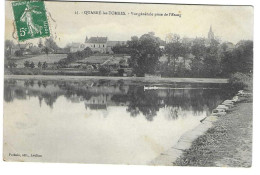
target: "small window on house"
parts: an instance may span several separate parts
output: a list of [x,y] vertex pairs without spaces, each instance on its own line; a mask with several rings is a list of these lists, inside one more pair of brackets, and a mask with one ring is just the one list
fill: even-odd
[[94,47],[95,49],[95,45],[94,43]]

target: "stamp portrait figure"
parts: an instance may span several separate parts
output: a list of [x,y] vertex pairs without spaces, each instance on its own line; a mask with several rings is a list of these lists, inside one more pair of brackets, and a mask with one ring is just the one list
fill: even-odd
[[34,23],[33,18],[33,14],[41,14],[41,12],[36,10],[38,7],[36,6],[32,6],[29,4],[27,4],[25,9],[20,19],[21,22],[26,22],[27,25],[29,30],[28,33],[29,34],[34,37],[35,33],[38,34],[38,33],[42,34],[42,27]]

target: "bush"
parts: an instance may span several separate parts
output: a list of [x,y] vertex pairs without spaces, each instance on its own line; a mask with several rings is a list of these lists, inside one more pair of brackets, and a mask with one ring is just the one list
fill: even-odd
[[8,67],[6,68],[16,68],[17,66],[18,65],[14,62],[9,61],[6,66]]
[[15,51],[14,55],[15,53],[15,57],[16,55],[18,57],[23,56],[23,51],[22,50],[19,50]]
[[104,76],[105,76],[109,75],[110,71],[109,67],[105,66],[101,66],[99,69],[101,75]]
[[47,62],[45,61],[42,65],[42,69],[46,69],[48,66]]
[[29,67],[33,69],[34,67],[35,69],[35,65],[34,62],[31,62]]
[[124,69],[119,69],[118,71],[118,75],[120,76],[124,76],[122,75],[125,73]]
[[230,78],[229,79],[229,83],[230,83],[232,87],[240,89],[243,89],[252,90],[252,76],[250,75],[245,74],[238,72],[237,73],[231,74]]
[[31,67],[30,66],[30,65],[29,61],[25,61],[24,63],[24,67],[27,68]]

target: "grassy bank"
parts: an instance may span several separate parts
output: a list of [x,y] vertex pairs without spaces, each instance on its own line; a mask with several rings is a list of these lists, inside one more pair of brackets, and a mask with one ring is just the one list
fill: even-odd
[[182,156],[177,159],[173,164],[179,166],[209,166],[232,167],[250,167],[252,163],[252,101],[252,97],[246,97],[239,103],[233,108],[231,112],[224,116],[219,118],[216,122],[213,123],[213,127],[208,130],[205,134],[199,137],[194,141],[189,149],[183,151]]

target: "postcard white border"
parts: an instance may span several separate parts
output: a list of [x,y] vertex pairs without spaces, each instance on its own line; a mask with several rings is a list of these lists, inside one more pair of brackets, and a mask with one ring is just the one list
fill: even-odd
[[[54,163],[23,163],[15,162],[17,163],[3,162],[2,157],[2,143],[0,145],[1,152],[0,169],[0,174],[38,174],[38,175],[45,174],[64,174],[62,175],[71,174],[110,174],[116,175],[118,174],[122,175],[145,174],[151,175],[158,174],[197,174],[195,173],[215,175],[224,174],[231,174],[235,173],[236,175],[249,174],[254,174],[259,173],[260,167],[258,164],[260,163],[259,156],[260,140],[259,142],[260,127],[258,126],[260,123],[260,113],[258,109],[260,105],[259,98],[260,100],[260,81],[258,81],[260,74],[259,64],[260,60],[259,47],[259,30],[260,32],[259,24],[260,2],[252,0],[180,0],[114,0],[114,2],[135,2],[158,3],[166,3],[189,4],[212,4],[235,5],[254,5],[255,22],[254,27],[254,99],[253,104],[254,108],[253,127],[253,164],[252,168],[206,168],[184,167],[147,166],[107,165],[72,164]],[[4,22],[5,16],[5,2],[2,0],[0,2],[0,51],[0,66],[1,64],[0,73],[1,80],[0,83],[0,104],[1,108],[0,113],[3,117],[3,90],[4,60],[3,58],[4,54],[4,30],[5,26]],[[0,123],[0,128],[1,143],[2,141],[3,133],[3,121],[1,118]],[[81,1],[85,0],[78,0]]]

